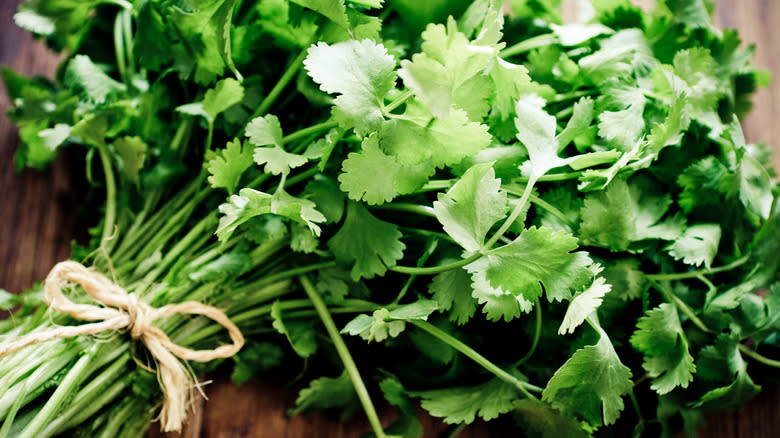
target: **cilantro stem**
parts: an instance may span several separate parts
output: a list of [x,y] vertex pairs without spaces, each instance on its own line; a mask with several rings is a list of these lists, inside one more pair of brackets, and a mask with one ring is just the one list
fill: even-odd
[[477,252],[466,258],[446,265],[427,267],[420,267],[394,266],[388,267],[388,270],[395,272],[414,275],[434,275],[436,274],[465,266],[480,258],[484,254]]
[[547,104],[558,103],[587,96],[597,93],[597,90],[578,90],[565,93],[561,94],[557,94],[554,98],[548,101]]
[[377,438],[386,438],[385,433],[369,394],[355,363],[328,310],[326,305],[313,285],[306,276],[300,276],[299,280],[301,284],[315,308],[321,319],[352,382],[355,390],[366,414],[373,430]]
[[531,346],[528,352],[519,360],[515,363],[515,367],[519,366],[531,357],[535,351],[538,345],[540,339],[542,328],[542,315],[540,302],[536,298],[535,307],[535,331]]
[[689,318],[689,320],[701,330],[707,333],[713,333],[713,331],[706,326],[703,321],[697,317],[691,308],[665,287],[653,279],[650,279],[650,284],[666,298],[666,300],[672,303]]
[[102,144],[98,146],[98,150],[105,176],[106,190],[106,208],[103,230],[101,239],[103,243],[108,242],[113,234],[116,218],[117,199],[115,176],[113,170],[110,159],[110,155],[106,145]]
[[[558,209],[552,205],[533,194],[531,194],[529,199],[533,204],[537,205],[547,211],[567,225],[573,230],[577,228],[577,224],[569,218],[562,212]],[[518,191],[510,187],[501,187],[508,193],[517,196],[523,195]]]
[[132,10],[133,8],[133,4],[125,0],[102,0],[97,3],[100,4],[111,4],[116,5],[126,10]]
[[393,202],[385,204],[373,206],[370,208],[373,210],[385,210],[407,212],[429,217],[436,217],[434,209],[428,206],[410,203]]
[[[576,171],[577,172],[572,172],[552,174],[545,175],[538,177],[537,182],[553,182],[570,180],[579,178],[582,174],[582,172]],[[530,177],[520,177],[515,179],[515,181],[520,182],[526,182],[530,181]]]
[[522,381],[491,362],[483,356],[467,345],[451,335],[445,332],[429,322],[420,320],[408,320],[407,322],[412,324],[432,335],[438,339],[466,356],[502,380],[514,386],[525,396],[530,399],[539,400],[528,390],[540,392],[542,389],[527,382]]
[[651,280],[659,281],[676,280],[696,278],[701,275],[715,274],[716,273],[732,270],[742,265],[748,261],[750,255],[748,254],[726,265],[714,268],[696,270],[683,273],[659,274],[646,274],[645,277]]
[[129,8],[124,8],[119,14],[122,18],[123,41],[125,44],[125,54],[127,61],[127,66],[130,82],[131,85],[136,66],[134,56],[134,50],[132,30],[132,6]]
[[324,122],[310,126],[306,128],[301,129],[286,136],[282,140],[282,144],[287,144],[293,142],[310,135],[319,133],[334,128],[338,127],[338,122],[334,120],[329,120]]
[[319,168],[316,166],[300,172],[286,180],[284,186],[285,188],[293,186],[303,181],[307,181],[316,174],[320,172]]
[[124,39],[122,29],[123,24],[122,17],[122,12],[120,11],[116,15],[113,27],[114,47],[117,69],[121,78],[123,83],[127,86],[130,86],[130,81],[127,71],[125,55],[125,45],[122,39]]
[[484,253],[490,250],[490,249],[504,234],[516,220],[522,212],[527,204],[537,177],[532,176],[529,180],[525,188],[519,201],[509,216],[495,233],[482,247],[480,253]]
[[753,359],[758,362],[771,367],[780,368],[780,361],[767,358],[761,355],[755,351],[743,344],[739,344],[738,349],[745,355]]
[[328,261],[294,268],[263,277],[262,279],[246,287],[259,287],[274,283],[285,279],[301,275],[318,270],[331,268],[337,266],[336,261]]
[[250,118],[251,119],[264,115],[273,104],[301,67],[309,49],[303,49],[291,62],[278,81],[255,110]]
[[431,180],[415,193],[422,193],[432,191],[444,190],[450,188],[454,184],[455,180]]
[[[438,245],[439,239],[432,239],[427,242],[425,250],[419,259],[417,265],[419,267],[425,264],[428,259],[433,253]],[[398,304],[405,295],[417,276],[411,274],[397,296],[391,304]]]
[[539,35],[526,39],[503,50],[499,54],[500,57],[505,58],[511,57],[520,54],[542,47],[558,43],[559,41],[558,37],[553,33]]
[[407,90],[395,98],[387,105],[383,107],[383,112],[386,117],[389,117],[390,112],[397,108],[414,95],[411,90]]

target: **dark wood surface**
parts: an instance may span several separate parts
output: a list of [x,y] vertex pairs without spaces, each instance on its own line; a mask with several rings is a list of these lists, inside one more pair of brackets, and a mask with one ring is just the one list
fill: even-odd
[[[75,182],[82,175],[71,175],[67,156],[60,156],[50,170],[44,173],[27,170],[15,173],[13,159],[18,139],[17,131],[4,115],[10,104],[4,89],[0,93],[0,187],[0,287],[16,293],[42,279],[55,263],[69,257],[71,240],[76,236],[83,236],[86,225],[77,220],[77,207],[81,195]],[[359,418],[345,425],[324,416],[288,418],[285,412],[294,398],[279,382],[253,381],[237,390],[225,377],[215,376],[215,382],[205,387],[209,400],[191,420],[183,435],[190,438],[278,437],[356,437],[368,429],[367,423]],[[757,43],[755,64],[770,71],[779,79],[768,89],[762,90],[755,96],[755,111],[743,122],[747,138],[751,142],[765,141],[775,149],[774,163],[780,168],[780,0],[717,0],[716,23],[721,27],[738,28],[745,43]],[[703,438],[759,438],[780,437],[780,387],[766,385],[763,392],[740,411],[708,415],[708,426],[698,434]],[[0,5],[0,64],[27,74],[52,75],[58,61],[45,47],[13,24],[12,17],[19,0],[1,0]],[[464,431],[459,437],[503,436],[500,431],[482,424]],[[426,436],[434,436],[445,428],[441,423],[427,419]],[[383,409],[383,418],[389,422],[394,417],[390,409]],[[653,0],[641,0],[636,3],[651,4]]]

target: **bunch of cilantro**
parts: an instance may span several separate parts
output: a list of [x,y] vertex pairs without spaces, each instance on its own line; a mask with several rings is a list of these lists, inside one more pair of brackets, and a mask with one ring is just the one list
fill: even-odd
[[[738,408],[759,391],[758,378],[771,381],[780,358],[780,207],[767,148],[745,143],[737,117],[749,110],[751,93],[768,78],[750,65],[751,49],[743,49],[735,32],[714,29],[706,0],[667,0],[649,15],[624,0],[593,0],[577,24],[562,24],[555,0],[447,2],[348,0],[28,0],[14,20],[67,54],[55,81],[3,72],[22,140],[17,165],[43,168],[64,148],[81,155],[92,192],[84,209],[96,217],[92,242],[73,253],[155,306],[186,300],[202,301],[225,310],[251,340],[233,360],[233,379],[239,384],[264,371],[302,387],[292,414],[334,409],[348,416],[362,407],[376,437],[422,435],[414,403],[453,426],[510,415],[527,435],[548,437],[674,435],[682,428],[693,434],[707,411]],[[76,434],[93,437],[137,437],[149,427],[162,395],[143,348],[121,333],[104,340],[74,338],[37,345],[0,360],[0,437]],[[46,312],[37,290],[17,297],[2,295],[1,305],[20,308],[13,319],[0,323],[3,339],[76,321]],[[226,339],[220,328],[206,319],[171,317],[157,323],[181,346],[206,347]],[[383,429],[373,402],[381,397],[398,408],[398,421]],[[198,373],[217,364],[191,364]]]

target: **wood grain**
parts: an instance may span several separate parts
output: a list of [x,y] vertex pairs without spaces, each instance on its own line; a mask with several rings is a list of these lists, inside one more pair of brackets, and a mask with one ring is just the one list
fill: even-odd
[[[86,227],[93,225],[78,218],[77,209],[80,199],[81,175],[70,174],[69,162],[75,158],[66,154],[58,158],[50,170],[44,173],[26,170],[16,174],[12,157],[18,141],[17,132],[4,114],[10,103],[3,89],[0,93],[0,195],[0,286],[15,293],[43,278],[54,263],[69,257],[71,238],[84,235]],[[215,382],[205,388],[210,399],[193,418],[182,436],[189,438],[236,438],[355,437],[369,429],[367,423],[359,418],[345,424],[323,415],[290,418],[285,414],[295,397],[278,382],[261,380],[250,382],[240,389],[235,388],[224,376],[214,376]],[[780,0],[718,0],[715,20],[720,27],[737,28],[746,43],[757,43],[755,63],[780,77]],[[703,438],[762,438],[780,436],[777,428],[780,415],[780,387],[770,385],[741,411],[708,415],[708,426],[698,434]],[[3,0],[0,4],[0,64],[27,74],[52,75],[58,60],[28,34],[13,25],[12,16],[20,0]],[[759,91],[755,98],[755,110],[744,121],[746,136],[749,142],[764,141],[780,152],[780,81],[775,81],[770,88]],[[511,436],[501,424],[481,425],[467,429],[459,437]],[[426,436],[435,436],[447,427],[438,421],[425,418]],[[384,422],[392,421],[394,413],[386,408],[382,409]],[[780,169],[780,153],[775,153],[774,162]],[[652,0],[637,0],[644,5],[652,4]]]

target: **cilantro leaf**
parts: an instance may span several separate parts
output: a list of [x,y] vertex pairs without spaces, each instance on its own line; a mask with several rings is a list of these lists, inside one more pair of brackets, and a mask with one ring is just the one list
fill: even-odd
[[217,116],[233,106],[239,104],[244,98],[245,91],[243,85],[235,79],[231,78],[226,78],[217,82],[213,88],[208,89],[205,93],[202,101],[183,105],[176,108],[179,112],[191,115],[198,115],[204,117],[211,124],[213,124]]
[[[577,247],[577,239],[572,236],[545,228],[532,227],[525,230],[510,244],[489,251],[482,257],[465,267],[471,273],[476,296],[482,303],[483,295],[502,295],[513,298],[520,297],[527,302],[532,303],[542,295],[542,285],[549,301],[559,301],[570,296],[570,289],[579,289],[592,277],[592,272],[588,268],[593,262],[585,252],[573,252]],[[505,321],[518,314],[514,310],[504,312]]]
[[647,191],[643,190],[636,184],[628,184],[622,179],[613,180],[605,191],[588,194],[585,198],[581,214],[580,237],[584,244],[598,245],[617,251],[627,250],[632,242],[648,239],[674,240],[682,233],[683,225],[681,217],[674,217],[661,222],[672,201],[668,195],[658,197]]
[[226,189],[229,194],[233,194],[244,172],[253,164],[251,147],[243,147],[240,140],[236,139],[227,143],[225,148],[215,153],[214,157],[207,161],[207,169],[210,175],[208,179],[211,185],[216,188],[221,187]]
[[271,212],[272,195],[267,194],[250,188],[245,188],[240,190],[239,194],[230,196],[228,202],[220,205],[217,210],[225,216],[220,218],[216,234],[220,241],[227,241],[236,229],[242,224],[254,217]]
[[328,246],[340,264],[351,266],[351,278],[355,281],[361,278],[371,278],[377,275],[383,275],[389,267],[402,258],[405,245],[400,241],[401,233],[396,225],[377,219],[368,212],[365,207],[355,202],[348,202],[346,218],[341,228],[328,242]]
[[716,338],[715,343],[701,350],[699,362],[699,374],[703,379],[725,381],[730,383],[710,390],[701,396],[699,400],[691,404],[694,407],[716,407],[722,409],[733,409],[741,406],[759,392],[761,387],[755,384],[747,372],[747,364],[742,357],[738,349],[739,341],[738,336],[724,333]]
[[231,358],[235,363],[234,368],[231,374],[231,380],[235,385],[239,387],[259,372],[265,372],[282,364],[282,359],[283,353],[281,348],[274,344],[267,342],[254,342],[241,349],[239,353]]
[[425,107],[418,101],[413,99],[407,103],[406,112],[382,124],[379,132],[381,148],[387,153],[396,157],[399,163],[407,165],[419,164],[430,160],[435,167],[451,166],[489,146],[492,140],[486,125],[470,121],[462,109],[451,108],[448,117],[441,119],[433,118]]
[[415,406],[408,396],[404,388],[399,381],[393,378],[388,378],[380,382],[379,386],[383,393],[386,400],[391,404],[399,408],[399,417],[393,424],[386,428],[387,434],[408,437],[420,437],[423,433],[423,428],[417,416]]
[[649,311],[637,322],[637,330],[630,339],[631,344],[646,355],[642,366],[654,380],[651,387],[660,394],[665,394],[677,387],[687,388],[689,384],[693,379],[693,374],[696,370],[692,357],[688,350],[688,342],[681,326],[675,306],[669,303],[663,303],[659,307]]
[[572,298],[562,322],[558,330],[558,335],[563,335],[569,333],[573,333],[575,328],[582,324],[591,313],[595,312],[602,302],[604,296],[611,290],[612,286],[606,283],[604,277],[597,277],[588,288],[578,293]]
[[514,405],[514,401],[519,397],[515,387],[497,378],[494,378],[480,385],[472,387],[456,387],[426,391],[420,391],[412,394],[422,398],[421,405],[431,416],[443,418],[445,423],[452,424],[458,424],[462,423],[469,424],[478,416],[484,420],[490,420],[496,418],[500,415],[511,411]]
[[283,316],[281,302],[277,300],[272,305],[270,314],[273,320],[272,325],[278,332],[286,337],[296,354],[305,359],[309,357],[316,352],[317,348],[316,335],[313,322],[310,320],[292,319],[287,321],[283,320]]
[[271,199],[271,213],[283,216],[301,224],[306,225],[315,236],[319,236],[322,229],[316,224],[326,222],[325,216],[316,209],[316,204],[309,200],[295,197],[290,195],[280,187],[274,194]]
[[678,239],[668,246],[669,254],[673,256],[676,260],[682,259],[684,263],[696,266],[703,264],[709,269],[713,260],[717,253],[721,235],[721,229],[719,224],[698,224],[688,227]]
[[443,272],[435,276],[429,285],[429,290],[441,311],[448,312],[448,319],[459,325],[463,325],[472,317],[476,310],[477,304],[476,300],[472,296],[472,290],[470,277],[464,269],[455,269]]
[[346,9],[344,0],[291,0],[292,2],[304,7],[308,8],[321,14],[336,24],[346,29],[351,28],[346,13]]
[[621,396],[631,391],[633,385],[631,380],[632,374],[629,368],[622,364],[606,334],[602,330],[600,340],[594,345],[589,345],[576,351],[555,373],[549,381],[542,394],[543,400],[551,403],[553,407],[566,414],[576,415],[594,426],[613,424],[625,406]]
[[355,336],[358,335],[365,340],[381,342],[389,337],[396,337],[405,330],[406,324],[404,321],[414,319],[426,320],[428,316],[437,309],[437,303],[432,300],[420,300],[413,303],[403,305],[389,311],[385,308],[374,311],[372,315],[360,314],[348,323],[340,332]]
[[120,158],[122,163],[122,170],[124,175],[133,183],[138,184],[139,180],[139,171],[143,168],[146,157],[148,146],[140,137],[122,137],[117,139],[113,142],[113,146]]
[[281,148],[283,145],[283,134],[280,122],[277,116],[271,114],[253,119],[246,127],[245,134],[253,145],[258,146],[274,145]]
[[497,53],[495,48],[483,46],[471,43],[464,34],[458,31],[456,21],[450,17],[446,25],[430,24],[422,34],[423,41],[422,48],[423,52],[413,55],[412,60],[402,60],[398,74],[404,82],[419,98],[425,102],[434,116],[441,119],[449,117],[452,105],[465,111],[471,120],[479,120],[489,111],[487,101],[490,91],[488,78],[480,73],[486,70]]
[[476,251],[480,249],[490,228],[498,221],[504,218],[507,213],[507,193],[500,190],[501,180],[497,179],[491,163],[476,164],[468,169],[452,187],[444,194],[438,194],[438,200],[432,204],[437,218],[447,233],[467,251]]
[[357,402],[357,397],[351,379],[345,370],[336,378],[322,377],[312,380],[307,388],[301,390],[296,400],[296,404],[295,408],[289,411],[289,415],[310,414],[329,408],[346,407]]
[[542,438],[584,438],[589,435],[583,430],[575,419],[559,412],[546,403],[535,400],[523,399],[515,402],[515,417],[528,436],[532,436]]
[[71,59],[66,68],[64,79],[65,85],[80,94],[85,102],[96,105],[104,104],[115,99],[126,91],[126,86],[110,77],[102,70],[86,55],[76,55]]
[[341,190],[347,193],[348,197],[356,201],[363,201],[370,205],[379,205],[392,200],[399,194],[404,194],[413,192],[424,185],[435,170],[428,162],[411,165],[400,164],[395,157],[386,154],[378,147],[379,135],[373,134],[363,140],[361,152],[348,154],[347,159],[342,162],[342,172],[338,177]]
[[365,135],[378,128],[384,120],[384,97],[395,85],[396,78],[395,67],[396,61],[382,45],[369,40],[357,41],[351,40],[330,45],[321,42],[309,49],[308,55],[304,61],[304,65],[310,77],[319,84],[323,92],[340,94],[334,101],[334,116],[344,128],[354,128],[359,135]]

